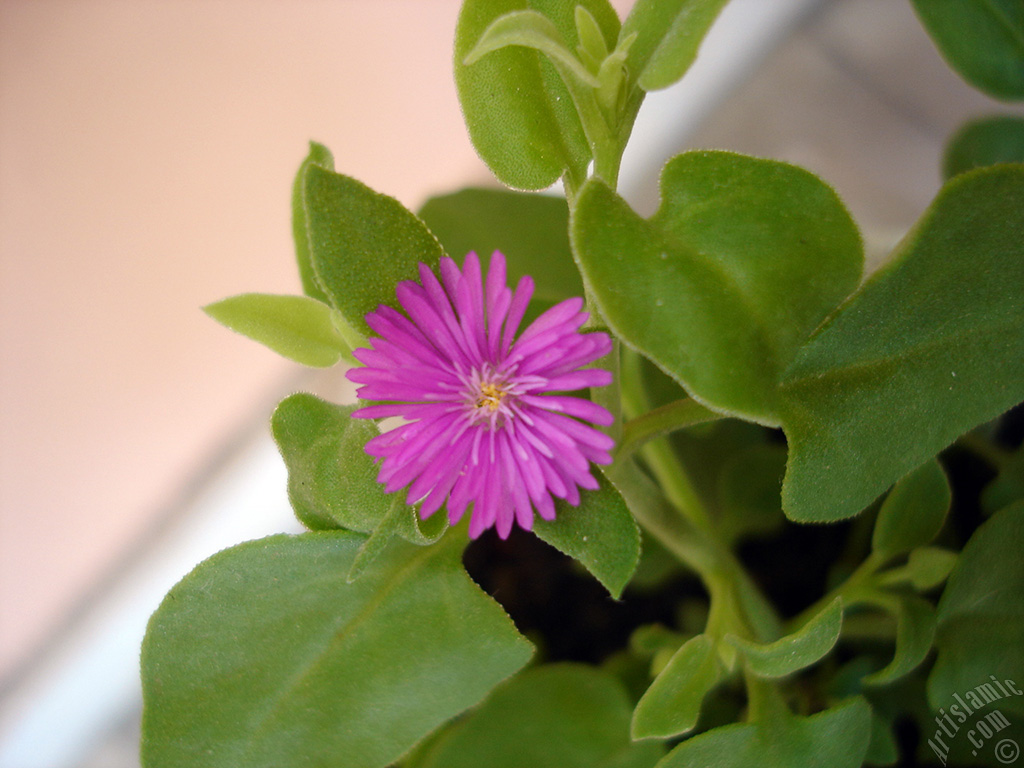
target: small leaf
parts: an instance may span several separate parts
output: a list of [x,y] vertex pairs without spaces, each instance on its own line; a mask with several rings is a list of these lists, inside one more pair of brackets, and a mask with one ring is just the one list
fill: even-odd
[[897,621],[897,631],[894,658],[886,667],[867,676],[863,680],[864,685],[886,685],[909,673],[922,663],[930,650],[934,639],[936,626],[935,611],[928,601],[913,595],[902,595],[897,598],[873,599],[866,600],[887,610],[895,616]]
[[[462,62],[492,23],[508,12],[534,10],[550,20],[570,49],[577,45],[574,4],[549,0],[464,0],[455,35],[455,79],[461,106],[474,147],[500,182],[513,188],[537,190],[548,187],[568,171],[573,177],[582,178],[591,159],[591,151],[569,92],[553,65],[533,49],[510,47],[494,51],[468,67]],[[580,4],[595,18],[609,45],[614,43],[619,31],[618,17],[606,0],[582,0]]]
[[342,406],[329,403],[310,394],[298,393],[287,398],[279,404],[272,417],[272,433],[288,469],[288,489],[289,499],[299,520],[310,529],[344,528],[365,533],[373,531],[387,515],[396,497],[385,494],[382,485],[376,481],[378,468],[364,450],[365,443],[379,433],[372,421],[349,418],[357,406]]
[[305,173],[309,166],[315,165],[330,171],[334,171],[333,158],[329,150],[324,146],[315,142],[310,142],[309,153],[300,166],[293,183],[292,198],[292,229],[296,252],[297,263],[304,293],[308,296],[326,304],[329,300],[317,280],[312,263],[307,228],[307,220],[308,212],[305,197]]
[[961,128],[948,143],[943,158],[943,175],[947,179],[972,169],[1002,163],[1024,163],[1024,118],[1004,115],[974,121]]
[[318,282],[344,321],[339,330],[354,348],[364,342],[362,336],[371,332],[364,317],[379,304],[395,304],[395,287],[400,280],[417,279],[419,262],[435,269],[443,252],[438,242],[421,221],[394,199],[375,192],[354,179],[327,170],[317,165],[309,165],[304,175],[304,194],[311,259]]
[[872,541],[872,549],[882,557],[887,558],[906,552],[929,543],[938,533],[943,524],[952,500],[950,486],[941,465],[935,460],[931,459],[896,483],[882,504],[875,524]]
[[144,701],[142,755],[145,766],[224,768],[338,764],[339,755],[347,768],[384,768],[438,726],[481,700],[489,690],[527,663],[532,651],[499,606],[473,583],[460,564],[462,541],[455,536],[433,547],[393,546],[353,585],[345,580],[364,536],[348,532],[322,532],[293,536],[276,536],[234,547],[206,560],[172,589],[150,621],[142,651]]
[[520,46],[536,50],[546,55],[561,71],[565,71],[586,86],[597,87],[599,82],[594,74],[589,71],[569,49],[558,29],[547,17],[535,11],[525,10],[511,12],[496,19],[485,31],[477,43],[464,59],[465,65],[471,65],[489,53],[511,46]]
[[924,26],[948,63],[968,82],[992,96],[1003,99],[1024,99],[1024,6],[1017,0],[985,0],[981,2],[964,2],[960,0],[912,0],[913,5]]
[[790,451],[782,501],[787,515],[795,521],[832,521],[856,514],[899,478],[932,457],[965,432],[992,419],[1024,398],[1024,280],[1024,165],[1001,165],[962,174],[949,181],[888,263],[874,273],[800,351],[784,378],[783,393],[789,408],[784,420]]
[[879,584],[885,586],[896,586],[909,583],[916,591],[926,591],[942,583],[948,576],[957,561],[958,555],[954,552],[936,547],[921,547],[910,552],[907,563],[899,568],[895,568],[881,575],[878,580]]
[[728,634],[725,640],[742,652],[747,669],[757,676],[768,678],[782,677],[814,664],[830,652],[838,640],[842,624],[843,611],[841,598],[837,598],[796,632],[769,644],[758,644]]
[[590,667],[574,664],[550,664],[525,671],[495,690],[470,716],[415,763],[415,768],[557,768],[652,768],[664,752],[664,746],[654,743],[635,744],[630,742],[628,730],[630,704],[623,686],[611,675]]
[[631,732],[633,739],[656,738],[667,738],[688,732],[696,726],[705,695],[722,680],[724,673],[718,658],[713,639],[707,635],[700,635],[689,640],[679,648],[642,697],[633,714]]
[[713,729],[684,741],[659,763],[656,768],[803,768],[861,768],[871,735],[871,708],[863,698],[857,697],[810,717],[792,717],[749,724],[736,724]]
[[469,188],[451,194],[430,198],[418,214],[457,262],[471,251],[485,255],[500,251],[506,256],[509,281],[516,284],[523,275],[529,275],[536,284],[532,303],[544,306],[552,305],[570,297],[584,295],[582,280],[572,257],[568,234],[568,207],[564,198],[492,189]]
[[304,296],[275,295],[250,293],[236,296],[205,306],[203,310],[211,317],[231,329],[261,343],[285,357],[301,364],[314,367],[330,367],[349,351],[347,344],[335,327],[332,317],[332,309],[318,300]]
[[[957,696],[969,699],[983,694],[977,688],[982,685],[1004,684],[1009,679],[1022,688],[1021,673],[1024,668],[1024,556],[1024,502],[1019,502],[998,512],[976,530],[964,548],[946,586],[939,604],[936,640],[937,658],[928,681],[928,699],[934,709],[951,706]],[[1024,718],[1024,696],[1012,695],[1000,701],[998,706],[1013,719]],[[984,699],[982,706],[992,700]]]
[[420,519],[416,507],[406,504],[402,494],[390,494],[391,504],[390,508],[361,547],[347,576],[349,582],[356,581],[387,547],[393,537],[398,536],[411,543],[423,546],[433,544],[444,534],[448,527],[448,522],[444,514],[435,514],[426,520]]
[[552,521],[536,520],[534,530],[539,538],[578,561],[600,581],[614,598],[619,597],[637,567],[640,555],[640,535],[639,530],[622,496],[602,474],[598,473],[599,490],[582,491],[580,504],[575,508],[559,499],[556,505],[556,519]]
[[662,204],[655,216],[645,221],[606,185],[592,179],[581,190],[572,224],[572,238],[584,278],[610,327],[628,346],[635,348],[683,385],[696,399],[718,411],[768,425],[779,425],[784,410],[777,391],[778,380],[804,340],[858,283],[862,262],[861,242],[856,227],[834,191],[809,172],[784,163],[723,152],[689,152],[670,160],[661,177]]
[[629,51],[627,65],[643,90],[650,92],[668,87],[680,79],[695,60],[700,45],[727,0],[637,0],[624,23],[620,38],[633,34],[637,36]]

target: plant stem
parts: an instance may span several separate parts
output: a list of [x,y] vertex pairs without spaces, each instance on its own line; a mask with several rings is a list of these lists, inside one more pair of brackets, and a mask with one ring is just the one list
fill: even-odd
[[682,398],[649,411],[638,417],[631,419],[624,424],[621,442],[616,450],[615,456],[624,458],[629,456],[650,440],[666,435],[674,431],[698,424],[710,422],[723,418],[723,416],[706,408],[691,398]]
[[796,616],[787,623],[787,631],[792,632],[799,629],[828,605],[837,597],[843,598],[844,610],[855,602],[851,597],[872,577],[888,558],[882,557],[873,551],[850,575],[846,580]]

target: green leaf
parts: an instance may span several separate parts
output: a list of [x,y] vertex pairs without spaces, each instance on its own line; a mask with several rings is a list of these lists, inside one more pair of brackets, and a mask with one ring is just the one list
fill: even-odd
[[307,393],[298,393],[283,400],[274,412],[271,423],[272,433],[288,469],[288,489],[289,499],[299,520],[310,529],[342,528],[367,533],[373,531],[387,515],[396,497],[385,494],[383,486],[376,480],[378,468],[364,450],[365,443],[380,433],[371,420],[349,418],[357,406],[334,405]]
[[654,743],[631,744],[628,732],[630,702],[621,684],[612,676],[593,668],[574,664],[550,664],[526,671],[496,689],[483,704],[415,764],[415,768],[564,768],[652,768],[664,752],[662,745]]
[[949,65],[969,83],[992,96],[1006,100],[1024,99],[1024,6],[1017,0],[977,0],[971,3],[960,0],[912,0],[914,8],[923,24]]
[[441,246],[421,221],[394,199],[375,192],[356,180],[311,164],[305,171],[304,189],[311,260],[319,283],[344,322],[339,329],[353,348],[363,342],[361,336],[370,332],[364,316],[381,304],[395,305],[395,287],[400,280],[418,280],[418,264],[422,262],[434,269],[443,253]]
[[332,308],[315,299],[304,296],[274,295],[250,293],[236,296],[207,305],[202,310],[212,318],[231,329],[261,343],[285,357],[301,364],[314,367],[331,367],[350,349],[334,325]]
[[625,343],[643,353],[683,385],[697,399],[716,410],[769,425],[779,425],[782,413],[776,385],[800,345],[838,303],[856,287],[862,264],[861,242],[854,223],[834,192],[809,172],[787,164],[722,152],[690,152],[668,162],[661,178],[662,206],[653,218],[644,221],[603,183],[591,179],[580,193],[571,234],[584,277],[608,324]]
[[364,537],[350,532],[320,532],[295,536],[276,536],[234,547],[206,560],[172,589],[150,621],[142,652],[144,708],[142,758],[148,768],[335,765],[341,760],[349,768],[384,768],[440,724],[481,700],[491,688],[526,664],[532,651],[499,606],[476,587],[460,565],[461,540],[454,536],[431,548],[396,544],[354,585],[345,579]]
[[602,473],[596,473],[600,486],[597,490],[581,492],[580,504],[575,508],[561,500],[556,500],[556,519],[552,521],[536,520],[533,530],[539,538],[581,563],[602,583],[614,598],[618,598],[636,569],[640,556],[640,535],[639,530],[622,496]]
[[887,572],[880,578],[880,584],[888,586],[909,583],[915,590],[925,591],[939,585],[947,578],[957,561],[957,553],[936,547],[921,547],[911,551],[905,565]]
[[300,166],[293,183],[292,198],[292,226],[297,262],[304,293],[308,296],[324,303],[330,303],[318,282],[311,259],[311,255],[307,229],[308,210],[305,198],[305,172],[312,164],[330,171],[334,171],[333,158],[329,150],[324,146],[315,142],[310,142],[309,153]]
[[1005,115],[977,120],[962,127],[949,142],[945,151],[942,164],[944,178],[949,178],[972,169],[1002,163],[1024,163],[1024,118]]
[[887,558],[906,552],[929,543],[938,533],[944,522],[952,500],[950,486],[941,465],[935,460],[931,459],[896,483],[881,506],[873,531],[872,548],[880,557]]
[[700,635],[689,640],[678,649],[644,694],[633,713],[631,734],[634,739],[655,738],[667,738],[688,732],[696,726],[705,695],[721,681],[724,676],[713,639],[707,635]]
[[934,607],[927,601],[914,595],[901,595],[897,597],[879,596],[865,600],[887,610],[894,615],[897,621],[897,630],[894,657],[887,666],[865,677],[862,682],[867,685],[886,685],[908,674],[923,662],[931,648],[935,635],[936,621]]
[[796,632],[769,644],[757,644],[729,634],[725,639],[742,653],[747,669],[754,674],[766,678],[782,677],[814,664],[830,652],[838,640],[842,624],[843,611],[841,598],[837,598]]
[[[1011,679],[1019,688],[1024,688],[1021,672],[1024,668],[1024,557],[1024,502],[1019,502],[998,512],[977,529],[964,548],[946,586],[939,604],[936,640],[937,658],[928,681],[928,698],[933,708],[950,707],[956,695],[968,700],[982,695],[982,706],[992,700],[978,686],[993,686],[992,675],[999,684]],[[1024,696],[1014,695],[1000,701],[998,706],[1013,719],[1024,718]]]
[[364,449],[366,442],[380,433],[371,420],[351,419],[351,413],[359,407],[332,404],[307,393],[298,393],[280,402],[272,418],[272,433],[287,466],[289,499],[299,521],[313,530],[341,528],[371,534],[355,559],[349,578],[355,580],[396,535],[411,543],[424,545],[436,542],[448,527],[444,513],[437,512],[427,520],[419,519],[416,507],[407,504],[403,492],[388,494],[376,479],[379,467]]
[[727,0],[637,0],[623,24],[620,39],[634,33],[638,36],[628,51],[627,66],[640,87],[648,92],[668,87],[680,79],[693,63],[702,41]]
[[568,237],[568,207],[564,198],[492,189],[471,188],[429,199],[420,210],[420,217],[438,238],[447,252],[459,261],[471,251],[485,256],[499,250],[506,256],[509,281],[515,284],[523,275],[529,275],[536,283],[532,304],[551,305],[570,297],[584,295],[582,280],[573,260]]
[[899,759],[899,750],[891,724],[877,714],[873,712],[870,740],[867,752],[865,756],[865,762],[870,765],[879,765],[883,766],[894,765]]
[[[534,190],[546,188],[567,172],[582,179],[592,155],[572,99],[554,66],[535,50],[519,47],[509,47],[494,51],[469,66],[463,61],[493,22],[508,13],[529,10],[537,12],[549,19],[570,50],[577,45],[574,4],[551,0],[464,0],[457,25],[455,39],[455,80],[464,116],[475,148],[498,179],[509,187]],[[619,32],[619,19],[606,0],[583,0],[580,4],[593,16],[602,30],[610,48]]]
[[871,737],[871,708],[863,698],[857,697],[810,717],[793,717],[749,724],[736,724],[714,729],[683,741],[656,768],[693,768],[699,767],[729,768],[860,768]]
[[485,31],[477,43],[465,57],[464,64],[471,65],[487,54],[511,46],[520,46],[536,50],[546,55],[550,60],[584,85],[597,88],[599,81],[568,48],[558,28],[544,15],[532,10],[512,11],[496,19]]
[[782,502],[789,518],[799,521],[829,521],[851,516],[869,504],[892,483],[933,456],[969,429],[994,418],[1024,398],[1024,280],[1024,165],[1001,165],[964,174],[951,179],[887,264],[877,271],[803,348],[787,372],[782,390],[788,407],[783,421],[791,449]]

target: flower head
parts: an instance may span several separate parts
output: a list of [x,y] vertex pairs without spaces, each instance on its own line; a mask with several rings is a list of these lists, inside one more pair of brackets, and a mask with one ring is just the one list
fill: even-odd
[[484,282],[477,254],[469,253],[461,270],[450,258],[441,259],[439,280],[427,266],[420,264],[420,283],[405,281],[397,285],[397,298],[407,315],[383,304],[365,318],[375,334],[370,347],[353,352],[365,366],[349,370],[349,379],[362,385],[356,392],[361,399],[386,402],[357,410],[352,416],[363,418],[402,417],[407,422],[368,441],[365,452],[382,460],[378,479],[389,493],[409,485],[408,503],[421,503],[420,513],[425,519],[447,502],[449,521],[456,523],[472,501],[471,538],[493,526],[504,539],[515,523],[528,530],[532,527],[534,509],[546,521],[555,518],[554,496],[578,505],[580,489],[598,488],[589,463],[609,464],[612,439],[579,420],[607,426],[614,417],[605,409],[585,399],[556,393],[610,384],[612,375],[601,369],[581,368],[607,354],[612,344],[606,333],[578,333],[588,316],[580,298],[567,299],[543,313],[515,338],[533,291],[533,280],[523,276],[514,292],[507,286],[504,256],[495,251]]

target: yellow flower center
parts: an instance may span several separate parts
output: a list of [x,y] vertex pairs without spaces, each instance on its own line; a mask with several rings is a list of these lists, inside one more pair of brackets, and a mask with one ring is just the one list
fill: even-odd
[[483,383],[480,388],[480,392],[477,398],[476,405],[477,408],[487,408],[492,413],[500,407],[502,401],[508,393],[495,383]]

